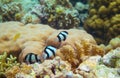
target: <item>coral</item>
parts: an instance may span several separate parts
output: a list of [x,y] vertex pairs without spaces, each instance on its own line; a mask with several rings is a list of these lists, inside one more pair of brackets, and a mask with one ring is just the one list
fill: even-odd
[[97,46],[86,41],[81,41],[81,43],[74,43],[75,47],[75,49],[67,45],[63,46],[64,47],[60,49],[60,52],[64,55],[64,59],[70,62],[74,69],[75,66],[75,68],[82,62],[87,58],[90,56],[97,55],[103,55],[104,53],[103,49]]
[[24,64],[24,63],[19,66],[20,67],[16,66],[13,67],[7,71],[6,72],[6,77],[8,78],[12,78],[16,77],[16,78],[20,77],[25,78],[39,78],[48,77],[61,78],[74,77],[78,77],[82,78],[82,76],[77,74],[74,74],[71,70],[71,65],[67,62],[60,59],[62,58],[58,57],[56,57],[52,60],[46,60],[41,64],[36,63],[34,64],[28,65]]
[[[24,25],[23,23],[17,22],[8,22],[4,23],[0,23],[0,54],[3,54],[1,53],[5,51],[9,54],[12,54],[18,57],[21,52],[21,56],[23,51],[24,52],[25,51],[24,55],[25,55],[30,52],[36,52],[38,54],[42,53],[43,50],[46,45],[46,39],[50,36],[48,35],[52,34],[55,30],[46,25],[42,25],[36,24],[37,25],[31,24]],[[16,39],[17,34],[18,36]],[[35,32],[35,33],[32,32],[36,31]]]
[[119,78],[120,76],[117,71],[117,69],[110,68],[105,66],[106,65],[98,65],[93,71],[95,74],[96,78],[102,78],[100,77],[105,78]]
[[[23,23],[15,22],[10,22],[6,23],[1,23],[0,26],[0,43],[1,41],[0,48],[0,52],[1,54],[4,50],[5,51],[9,54],[12,54],[18,57],[21,63],[26,55],[26,54],[31,53],[31,52],[37,54],[42,54],[43,50],[44,50],[45,46],[50,45],[54,46],[58,48],[58,51],[56,55],[60,56],[61,58],[65,60],[69,60],[69,63],[70,62],[75,64],[71,64],[76,67],[81,61],[82,56],[87,56],[99,54],[101,55],[104,54],[103,50],[98,46],[97,46],[95,41],[92,36],[83,30],[79,30],[75,29],[66,30],[69,34],[65,42],[59,43],[57,40],[57,36],[60,31],[63,31],[61,30],[57,30],[53,29],[46,25],[36,24],[30,24],[24,25]],[[65,51],[67,53],[73,54],[73,56],[66,54],[67,59],[65,59],[64,55]],[[74,60],[76,61],[70,61],[70,60],[69,58],[73,58],[71,60]],[[32,32],[35,31],[35,33]],[[1,33],[5,32],[4,33],[4,34]],[[77,54],[78,52],[78,56]]]
[[35,23],[37,19],[36,20],[37,17],[30,15],[31,16],[27,16],[29,12],[34,5],[38,4],[38,0],[32,0],[34,1],[30,0],[25,1],[27,0],[1,0],[0,3],[0,7],[1,5],[0,10],[0,15],[1,13],[0,18],[1,16],[0,21],[0,22],[13,21],[19,21],[25,23],[32,23],[30,22]]
[[117,49],[110,51],[105,55],[103,57],[99,56],[91,56],[81,63],[80,64],[76,70],[75,68],[75,73],[80,74],[84,77],[87,78],[102,78],[100,77],[105,78],[111,78],[109,77],[114,78],[118,78],[120,77],[119,70],[119,64],[120,66],[119,60],[119,56],[120,48],[117,48]]
[[[57,41],[57,36],[62,30],[56,30],[50,27],[50,26],[39,24],[28,24],[24,25],[23,23],[17,22],[8,22],[4,23],[0,23],[0,53],[1,55],[4,51],[8,52],[1,56],[0,63],[1,66],[4,63],[10,63],[10,67],[6,67],[5,70],[0,69],[4,72],[0,72],[0,77],[4,77],[5,76],[8,78],[20,77],[27,78],[40,78],[44,77],[63,78],[69,77],[78,78],[97,78],[104,77],[108,78],[113,77],[119,77],[119,69],[120,65],[119,61],[119,54],[120,48],[115,49],[108,52],[104,51],[105,49],[106,51],[105,46],[97,46],[96,42],[92,36],[85,31],[83,30],[73,29],[65,30],[63,30],[68,32],[68,35],[66,40],[62,42],[61,43]],[[41,55],[44,49],[47,45],[55,46],[57,49],[56,56],[53,58],[48,59],[44,61],[40,64],[37,63],[28,65],[24,64],[23,60],[26,54],[31,53],[39,54]],[[110,46],[114,46],[113,49],[117,47],[119,47],[119,38],[115,38],[115,42],[114,40],[110,42]],[[13,54],[18,57],[19,57],[20,62],[23,64],[20,65],[16,65],[19,63],[15,62],[16,58],[13,57],[9,54]],[[7,54],[11,56],[7,60]],[[103,70],[103,73],[99,72]],[[101,76],[98,75],[100,74]]]
[[[31,69],[33,68],[32,67],[25,64],[21,64],[20,66],[14,66],[7,71],[5,72],[5,74],[7,78],[14,78],[17,77],[18,78],[18,77],[22,77],[23,76],[24,78],[30,78],[30,76],[33,78],[35,78],[34,76],[36,76],[31,74],[32,73],[32,70]],[[30,74],[28,75],[28,74]],[[31,75],[29,76],[29,75]]]
[[14,66],[18,66],[17,65],[19,66],[19,62],[18,64],[16,60],[17,58],[12,56],[11,54],[10,57],[7,57],[7,53],[5,51],[4,54],[0,55],[0,76],[1,78],[1,74],[5,74],[6,70],[7,71]]
[[[17,17],[15,17],[17,13],[20,13],[22,9],[21,4],[19,3],[14,2],[14,3],[10,1],[10,2],[3,4],[0,8],[0,13],[2,17],[2,22],[9,21],[17,21],[19,20],[15,19]],[[21,13],[20,16],[22,16]],[[19,17],[19,19],[20,19],[20,18]]]
[[32,14],[35,14],[39,18],[41,23],[43,24],[47,24],[56,29],[67,29],[71,28],[78,27],[80,22],[79,23],[79,19],[78,19],[76,14],[78,14],[77,10],[74,9],[70,3],[69,0],[53,0],[51,1],[47,0],[43,0],[45,1],[41,1],[39,2],[43,5],[38,5],[43,7],[39,7],[42,9],[37,10],[37,8],[35,8],[32,12]]
[[75,7],[78,11],[82,11],[89,8],[88,5],[89,4],[84,4],[80,2],[77,2],[75,6]]
[[[47,41],[47,45],[52,45],[59,48],[57,54],[59,56],[63,59],[69,61],[69,63],[71,63],[73,68],[76,68],[79,64],[80,63],[84,60],[82,59],[85,59],[90,56],[93,55],[103,55],[105,53],[103,49],[101,47],[97,46],[95,41],[93,39],[89,34],[84,35],[86,32],[82,30],[70,29],[71,30],[67,30],[69,34],[65,42],[62,42],[61,44],[56,41],[55,38],[57,36],[58,32],[53,34],[49,37]],[[76,35],[75,33],[76,31]]]
[[89,3],[90,7],[89,11],[89,15],[84,24],[85,31],[86,29],[88,33],[92,34],[95,38],[98,44],[102,43],[106,45],[111,39],[116,37],[119,36],[120,26],[119,20],[118,20],[120,16],[119,14],[120,12],[119,4],[120,6],[119,0],[113,0],[115,1],[109,0],[100,0],[102,1],[98,0],[97,1],[95,0],[90,0]]
[[101,46],[100,44],[101,48],[102,48],[106,51],[104,52],[107,53],[111,50],[113,50],[117,48],[118,47],[120,47],[120,37],[115,37],[117,38],[114,38],[110,40],[108,45],[101,44]]
[[113,50],[112,50],[105,55],[104,56],[102,59],[103,63],[108,66],[111,67],[120,67],[120,62],[119,64],[120,56],[120,47],[117,48]]

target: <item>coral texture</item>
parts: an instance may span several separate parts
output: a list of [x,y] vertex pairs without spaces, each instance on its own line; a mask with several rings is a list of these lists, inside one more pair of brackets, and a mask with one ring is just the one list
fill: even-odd
[[41,5],[39,5],[32,10],[32,14],[36,15],[41,20],[39,21],[43,24],[47,24],[56,29],[68,29],[76,27],[78,27],[80,22],[78,18],[77,17],[78,13],[77,10],[75,10],[69,1],[70,0],[51,0],[53,1],[46,0],[42,0],[42,1],[40,0],[40,4]]
[[41,54],[46,46],[48,45],[52,45],[58,48],[56,56],[57,55],[61,57],[61,58],[70,62],[71,63],[73,63],[72,66],[76,67],[81,61],[84,57],[85,56],[96,55],[98,54],[103,55],[104,53],[104,51],[98,46],[97,46],[95,41],[91,35],[87,34],[84,30],[80,30],[74,29],[66,30],[69,34],[66,40],[67,41],[65,41],[61,43],[58,42],[57,36],[60,31],[63,31],[61,30],[57,30],[53,29],[46,25],[36,24],[29,24],[25,25],[21,23],[17,22],[10,22],[6,23],[1,23],[0,26],[0,53],[6,51],[9,55],[10,53],[16,55],[18,57],[19,55],[19,60],[22,62],[26,54],[31,53],[31,52],[37,54]]
[[6,74],[7,78],[15,78],[13,77],[20,78],[18,77],[22,78],[20,77],[25,78],[51,78],[49,77],[56,78],[64,78],[71,77],[76,78],[80,77],[78,78],[84,78],[80,75],[76,74],[71,71],[71,65],[66,61],[61,60],[61,59],[60,57],[56,57],[52,60],[46,60],[41,64],[36,63],[34,64],[29,65],[23,64],[22,64],[18,67],[19,66],[15,66],[10,69],[7,71],[6,70]]
[[19,54],[22,50],[23,52],[25,51],[24,55],[25,55],[30,52],[36,52],[37,54],[41,53],[44,48],[46,44],[46,40],[51,33],[55,31],[55,30],[46,25],[36,24],[37,25],[31,24],[24,25],[23,23],[15,22],[7,22],[9,23],[5,22],[7,23],[1,23],[0,26],[0,54],[5,51],[9,54],[12,54],[17,56],[17,58]]
[[100,77],[105,78],[118,78],[120,77],[119,70],[120,72],[119,66],[120,68],[120,61],[119,63],[120,59],[119,57],[120,53],[120,47],[118,47],[118,48],[111,51],[110,51],[102,57],[100,56],[92,56],[87,59],[81,63],[80,64],[76,70],[75,69],[75,73],[80,74],[85,78],[102,78]]
[[19,62],[18,64],[16,60],[17,58],[12,56],[11,54],[10,57],[7,57],[7,53],[5,51],[4,54],[0,55],[0,78],[3,77],[1,76],[6,74],[4,73],[14,66],[19,66]]
[[[98,55],[96,56],[90,56],[89,58],[85,59],[84,60],[82,63],[80,63],[78,67],[74,69],[72,68],[70,63],[67,61],[63,61],[60,57],[56,56],[55,58],[51,60],[51,59],[46,60],[41,64],[36,63],[34,64],[28,65],[24,64],[24,63],[19,66],[14,66],[7,71],[6,72],[5,74],[7,78],[15,77],[18,78],[20,77],[25,78],[41,78],[45,77],[44,78],[48,77],[59,78],[89,78],[119,78],[120,76],[119,71],[120,71],[119,67],[120,65],[119,61],[120,57],[119,59],[120,48],[118,48],[116,49],[111,51],[107,54],[102,57]],[[106,65],[107,62],[108,64],[109,62],[110,66],[113,60],[115,64],[115,67],[109,67],[109,65]],[[112,59],[111,61],[111,57],[113,57]],[[115,60],[116,57],[116,62]]]
[[30,13],[29,12],[34,5],[38,4],[38,0],[26,0],[28,1],[24,0],[0,0],[0,22],[13,21],[19,21],[25,23],[32,23],[30,22],[34,23],[36,23],[34,22],[38,19],[36,19],[37,17],[30,15]]
[[104,49],[105,51],[105,53],[107,53],[111,50],[113,50],[117,48],[118,47],[120,47],[120,37],[115,37],[117,38],[114,38],[110,40],[108,45],[101,44],[100,47]]
[[2,18],[1,18],[0,22],[3,21],[1,22],[10,21],[20,21],[21,19],[22,14],[21,13],[22,7],[20,3],[12,2],[11,0],[7,2],[5,1],[0,1],[1,3],[0,7],[1,5],[0,9],[0,13]]
[[113,0],[115,1],[111,0],[90,0],[89,5],[90,3],[89,16],[86,21],[84,27],[86,30],[94,36],[99,44],[102,43],[107,44],[110,40],[111,39],[120,35],[119,32],[120,34],[120,19],[119,21],[120,15],[120,1],[118,0]]
[[120,61],[119,63],[120,59],[120,47],[117,48],[113,50],[112,50],[105,55],[104,56],[102,60],[104,64],[110,67],[115,67],[119,68],[120,66]]

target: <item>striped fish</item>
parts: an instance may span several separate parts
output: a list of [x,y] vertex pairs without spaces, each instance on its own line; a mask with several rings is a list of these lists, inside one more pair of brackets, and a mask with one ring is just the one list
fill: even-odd
[[24,61],[28,64],[32,64],[38,62],[36,63],[41,63],[41,61],[39,55],[32,53],[28,53],[25,57]]
[[44,50],[44,59],[49,58],[54,55],[55,57],[56,51],[57,49],[55,47],[51,46],[47,46]]
[[68,32],[66,31],[61,31],[57,36],[57,37],[59,41],[59,42],[64,41],[65,41],[68,35]]

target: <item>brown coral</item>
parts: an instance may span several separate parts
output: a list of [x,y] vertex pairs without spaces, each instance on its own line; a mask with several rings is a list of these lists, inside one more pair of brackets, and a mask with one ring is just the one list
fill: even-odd
[[120,4],[118,0],[96,0],[98,1],[94,0],[90,0],[89,5],[90,3],[90,8],[89,10],[90,14],[85,23],[84,27],[88,32],[94,36],[98,44],[102,43],[107,44],[110,40],[111,39],[115,37],[119,36],[120,30],[119,31],[120,27],[119,19],[118,21],[120,11],[119,4]]
[[[59,45],[59,48],[57,54],[59,56],[63,59],[69,61],[72,65],[73,67],[77,67],[79,63],[81,63],[85,58],[86,60],[86,57],[93,55],[103,55],[104,53],[103,49],[96,45],[96,43],[93,39],[92,36],[91,36],[88,34],[84,35],[86,32],[82,30],[70,29],[71,30],[67,30],[69,34],[65,42],[62,42],[61,44],[57,42],[55,42],[55,36],[56,36],[58,32],[53,34],[49,37],[47,41],[47,45],[52,45],[58,47]],[[73,33],[77,32],[76,33],[76,34]]]
[[[56,31],[48,26],[44,25],[37,25],[39,24],[35,25],[31,24],[25,25],[21,23],[17,22],[9,22],[7,23],[1,23],[0,26],[0,54],[5,51],[10,54],[10,53],[14,55],[18,56],[21,51],[25,51],[26,49],[26,53],[33,51],[37,53],[41,53],[44,48],[44,47],[46,43],[45,41],[52,32],[54,31]],[[20,32],[20,36],[16,39],[14,39],[18,32],[19,34]],[[37,49],[35,48],[36,46],[37,48]],[[34,50],[31,50],[32,49]]]
[[31,72],[32,67],[25,64],[21,64],[20,68],[19,66],[14,66],[7,71],[5,73],[6,77],[9,78],[15,78],[16,74],[21,73],[21,72],[25,74],[30,74]]

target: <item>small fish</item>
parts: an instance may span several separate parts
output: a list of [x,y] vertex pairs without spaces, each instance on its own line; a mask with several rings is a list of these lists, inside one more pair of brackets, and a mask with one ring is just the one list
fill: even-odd
[[68,32],[66,31],[61,31],[57,36],[57,37],[59,41],[59,42],[64,41],[65,41],[68,35]]
[[39,63],[41,63],[41,59],[40,59],[39,55],[32,53],[28,53],[25,57],[24,61],[28,64],[32,64],[36,62]]
[[54,55],[54,57],[57,49],[55,47],[51,46],[47,46],[44,50],[44,57],[43,55],[44,59],[49,58]]
[[19,38],[20,38],[21,33],[20,35],[20,33],[16,33],[13,38],[14,42],[15,41]]

